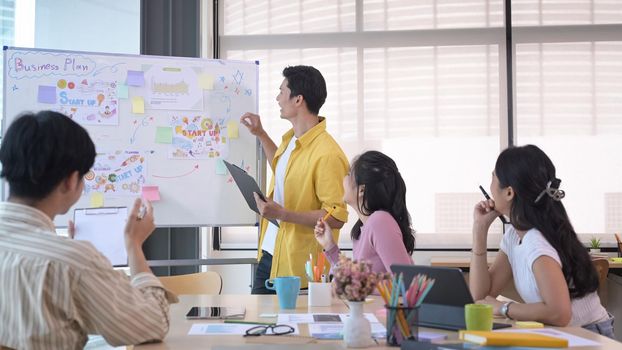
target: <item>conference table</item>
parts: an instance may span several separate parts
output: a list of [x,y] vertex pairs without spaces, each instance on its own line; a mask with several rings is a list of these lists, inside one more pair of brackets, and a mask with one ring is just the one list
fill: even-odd
[[[219,323],[223,321],[211,320],[186,320],[185,315],[192,306],[245,306],[246,310],[245,320],[268,322],[276,322],[276,317],[266,317],[260,318],[260,315],[283,313],[348,313],[348,307],[344,302],[338,299],[333,299],[330,307],[307,307],[307,295],[302,295],[298,297],[296,310],[283,310],[279,309],[277,296],[271,295],[181,295],[179,303],[170,306],[170,330],[164,342],[138,345],[135,349],[211,349],[215,347],[232,346],[243,346],[248,343],[249,348],[262,348],[269,349],[271,344],[287,344],[287,348],[295,348],[304,344],[324,346],[328,348],[341,348],[342,341],[334,340],[318,340],[309,336],[307,324],[299,324],[300,335],[245,337],[238,335],[187,335],[190,329],[194,323]],[[610,339],[577,327],[564,327],[556,329],[598,342],[600,346],[568,348],[574,350],[622,350],[622,343]],[[372,313],[384,307],[379,296],[371,296],[370,300],[364,304],[364,312]],[[448,339],[443,342],[457,342],[458,333],[436,329],[420,328],[420,331],[426,331],[446,334]],[[396,347],[388,347],[383,339],[379,339],[377,344],[370,349],[396,349]],[[381,315],[377,317],[383,324],[385,320]],[[494,322],[504,322],[499,319]]]
[[[445,256],[441,257],[432,257],[430,260],[430,266],[459,268],[465,270],[469,269],[470,265],[470,257],[448,257]],[[608,259],[609,265],[609,270],[622,269],[622,262],[616,260]],[[495,257],[493,256],[489,256],[487,259],[489,265],[493,264]]]

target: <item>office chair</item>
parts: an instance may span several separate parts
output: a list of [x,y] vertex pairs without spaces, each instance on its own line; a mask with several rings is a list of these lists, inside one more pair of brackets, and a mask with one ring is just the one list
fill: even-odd
[[204,272],[174,276],[158,277],[166,289],[177,295],[187,294],[188,295],[211,294],[219,295],[222,291],[222,278],[217,272],[210,271]]
[[599,279],[599,286],[597,292],[600,298],[601,304],[606,308],[607,300],[607,277],[609,269],[609,263],[607,259],[601,259],[595,259],[592,261],[598,273]]

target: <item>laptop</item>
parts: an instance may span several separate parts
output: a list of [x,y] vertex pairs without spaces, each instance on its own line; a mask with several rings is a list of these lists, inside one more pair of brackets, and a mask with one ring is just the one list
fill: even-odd
[[[464,305],[474,303],[474,301],[461,270],[457,268],[452,268],[412,265],[391,265],[391,271],[397,274],[402,273],[405,285],[409,286],[414,276],[418,274],[426,275],[430,278],[436,279],[434,285],[424,300],[419,310],[419,320],[418,324],[425,327],[445,329],[450,330],[457,330],[466,329],[464,311]],[[493,329],[497,329],[511,327],[511,324],[493,323]]]

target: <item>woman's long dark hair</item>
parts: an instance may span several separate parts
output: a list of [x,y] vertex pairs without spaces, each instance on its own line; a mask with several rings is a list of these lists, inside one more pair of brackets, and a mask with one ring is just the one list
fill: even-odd
[[562,265],[562,271],[569,288],[571,298],[580,298],[597,290],[598,286],[598,276],[586,249],[579,240],[561,201],[557,200],[545,193],[541,196],[542,191],[547,188],[547,184],[551,181],[550,188],[554,190],[559,188],[561,180],[557,179],[555,167],[547,155],[539,147],[532,145],[508,148],[499,155],[495,167],[495,172],[501,188],[511,186],[515,194],[510,213],[510,221],[516,229],[521,230],[538,229],[549,243],[554,247],[560,257]]
[[[351,170],[357,190],[357,202],[358,202],[358,187],[364,184],[364,191],[361,203],[357,204],[362,214],[369,215],[378,210],[389,212],[398,224],[401,230],[404,244],[408,253],[413,254],[415,242],[409,213],[406,207],[406,185],[394,161],[386,155],[377,151],[367,151],[356,158],[351,166]],[[353,240],[359,240],[362,224],[360,218],[351,229],[351,236]]]

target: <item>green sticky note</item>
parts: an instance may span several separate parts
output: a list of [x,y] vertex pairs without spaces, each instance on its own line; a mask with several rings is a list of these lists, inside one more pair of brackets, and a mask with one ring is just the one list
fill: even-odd
[[127,99],[129,95],[128,86],[124,84],[118,84],[117,87],[117,98]]
[[173,133],[173,129],[170,127],[157,127],[156,130],[156,143],[170,144],[172,143]]
[[217,159],[216,164],[216,174],[219,175],[227,175],[227,170],[225,165],[222,159]]

